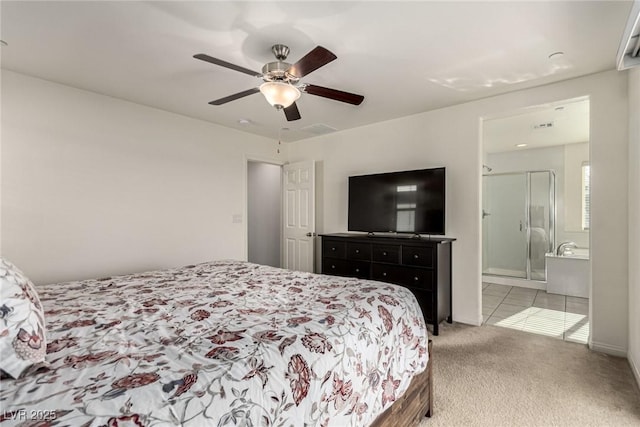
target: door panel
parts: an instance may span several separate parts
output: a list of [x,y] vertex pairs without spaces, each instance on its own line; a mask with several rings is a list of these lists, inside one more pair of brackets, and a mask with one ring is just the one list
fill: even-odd
[[295,213],[296,205],[296,190],[286,190],[286,196],[285,200],[286,208],[285,210],[286,214],[286,227],[291,228],[296,228],[296,211]]
[[314,260],[315,212],[315,175],[314,160],[284,165],[283,169],[285,176],[283,193],[285,194],[284,200],[283,239],[285,241],[283,258],[284,262],[283,268],[302,271],[313,272]]
[[524,278],[527,278],[527,233],[526,214],[527,186],[526,174],[490,175],[485,176],[484,209],[483,229],[487,261],[483,273]]
[[284,248],[285,252],[284,257],[284,268],[288,268],[287,266],[295,264],[296,252],[295,250],[296,246],[295,240],[289,238],[285,239],[285,243]]
[[309,197],[310,197],[308,189],[301,189],[298,193],[300,198],[299,205],[299,223],[300,227],[305,228],[310,228],[309,207]]
[[544,170],[544,172],[532,172],[530,175],[530,202],[529,206],[530,228],[529,249],[532,280],[546,280],[546,261],[545,254],[548,252],[553,252],[553,242],[551,210],[551,201],[550,194],[552,186],[551,173]]
[[304,271],[309,272],[313,272],[313,239],[312,237],[308,240],[298,239],[298,255],[297,266],[296,270]]

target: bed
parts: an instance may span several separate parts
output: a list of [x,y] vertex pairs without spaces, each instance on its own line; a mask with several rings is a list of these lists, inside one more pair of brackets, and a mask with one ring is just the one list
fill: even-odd
[[[430,345],[422,313],[412,293],[404,288],[384,283],[290,271],[238,261],[216,261],[173,269],[37,287],[37,295],[24,294],[34,303],[41,303],[47,332],[26,323],[12,342],[28,356],[44,350],[35,346],[46,343],[46,357],[14,377],[1,380],[0,399],[2,425],[139,426],[290,426],[334,426],[403,425],[418,421],[431,410],[432,396]],[[12,312],[3,294],[2,314],[3,328],[10,328]]]

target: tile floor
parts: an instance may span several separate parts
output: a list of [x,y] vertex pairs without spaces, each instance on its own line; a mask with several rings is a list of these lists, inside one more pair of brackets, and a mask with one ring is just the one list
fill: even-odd
[[545,291],[511,286],[483,283],[482,299],[483,303],[483,324],[500,326],[553,337],[579,343],[587,343],[589,334],[588,299],[554,294],[547,294]]

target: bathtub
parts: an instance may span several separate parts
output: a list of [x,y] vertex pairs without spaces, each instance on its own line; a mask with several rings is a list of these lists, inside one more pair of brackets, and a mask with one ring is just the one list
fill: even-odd
[[557,294],[585,298],[589,298],[590,273],[589,250],[582,248],[577,248],[572,250],[572,254],[567,254],[560,256],[550,253],[546,253],[547,292]]

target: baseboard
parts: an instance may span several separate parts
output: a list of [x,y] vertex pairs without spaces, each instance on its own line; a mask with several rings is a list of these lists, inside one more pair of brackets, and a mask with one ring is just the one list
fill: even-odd
[[483,282],[501,285],[510,286],[514,286],[527,288],[539,290],[546,290],[546,282],[542,281],[526,280],[526,279],[511,277],[501,276],[497,276],[486,274],[482,274],[482,280]]
[[610,345],[608,344],[596,342],[590,342],[588,347],[592,350],[615,356],[627,358],[627,349],[622,347]]
[[640,367],[635,364],[631,354],[631,352],[629,352],[627,356],[627,358],[631,367],[631,369],[635,377],[637,385],[640,389],[640,371],[638,368]]
[[483,318],[481,314],[478,318],[464,317],[453,316],[453,320],[454,322],[459,323],[476,326],[480,326],[482,324]]

